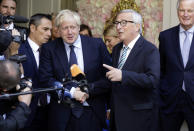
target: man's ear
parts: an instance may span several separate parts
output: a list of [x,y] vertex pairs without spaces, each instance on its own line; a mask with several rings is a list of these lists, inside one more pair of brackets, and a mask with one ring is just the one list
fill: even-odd
[[30,26],[30,32],[34,32],[36,30],[36,26],[32,24]]
[[140,27],[141,25],[136,23],[136,32],[139,32],[140,31]]

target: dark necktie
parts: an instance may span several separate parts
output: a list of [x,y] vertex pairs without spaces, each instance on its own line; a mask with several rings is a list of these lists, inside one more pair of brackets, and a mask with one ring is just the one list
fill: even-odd
[[[73,107],[72,108],[72,113],[76,118],[80,118],[83,112],[83,108],[81,103],[80,105],[80,102],[74,101],[75,106]],[[73,45],[68,46],[70,47],[70,53],[69,66],[74,65],[72,64],[77,64],[77,60],[76,55],[74,49],[75,46]],[[71,85],[74,86],[76,85]]]
[[[45,93],[41,93],[39,97],[40,106],[44,106],[48,104],[47,101],[47,94]],[[40,60],[41,48],[38,49],[39,55],[39,62]]]
[[76,55],[74,51],[74,45],[70,45],[69,48],[70,46],[70,55],[69,64],[70,66],[74,64],[77,64],[77,60]]

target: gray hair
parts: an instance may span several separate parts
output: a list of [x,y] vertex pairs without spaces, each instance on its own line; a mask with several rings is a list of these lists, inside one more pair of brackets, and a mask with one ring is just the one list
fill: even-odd
[[81,22],[79,14],[76,12],[66,9],[67,10],[61,10],[56,17],[55,22],[55,26],[57,27],[61,26],[60,25],[63,21],[67,21],[71,18],[73,18],[76,22],[79,27],[81,24]]
[[[187,1],[185,0],[177,0],[177,11],[179,8],[180,2],[183,1]],[[194,3],[194,0],[193,1]]]
[[137,24],[140,24],[140,28],[139,33],[142,34],[142,24],[143,20],[141,15],[139,13],[132,9],[124,9],[126,10],[121,10],[117,15],[121,14],[122,13],[131,13],[132,14],[133,22]]

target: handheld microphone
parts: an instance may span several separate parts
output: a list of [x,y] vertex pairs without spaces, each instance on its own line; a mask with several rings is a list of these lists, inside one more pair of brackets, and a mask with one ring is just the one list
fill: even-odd
[[85,75],[78,66],[79,65],[73,64],[70,68],[71,73],[72,75],[72,79],[73,79],[77,81],[78,81],[78,85],[82,91],[87,93],[88,94],[89,93],[88,89],[88,85]]
[[[54,86],[54,88],[57,88],[57,89],[63,89],[63,90],[58,90],[56,91],[59,98],[59,99],[62,99],[64,95],[65,97],[68,97],[71,98],[72,97],[69,90],[63,87],[63,84],[61,82],[58,82],[58,81],[54,82],[53,86]],[[64,89],[63,88],[64,88]]]
[[79,65],[74,64],[70,67],[71,75],[72,73],[72,78],[78,81],[85,79],[85,75],[78,66]]
[[11,16],[5,16],[1,14],[0,15],[0,19],[1,23],[6,24],[10,24],[11,22],[18,23],[26,23],[30,20],[22,16],[15,16],[17,15]]

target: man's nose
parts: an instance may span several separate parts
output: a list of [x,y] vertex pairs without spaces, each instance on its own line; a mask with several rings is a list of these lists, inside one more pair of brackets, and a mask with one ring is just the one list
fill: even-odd
[[11,14],[11,9],[9,8],[7,8],[7,15],[10,16]]
[[72,29],[70,28],[68,28],[68,33],[71,34],[72,33]]

